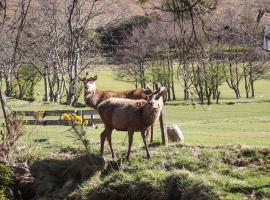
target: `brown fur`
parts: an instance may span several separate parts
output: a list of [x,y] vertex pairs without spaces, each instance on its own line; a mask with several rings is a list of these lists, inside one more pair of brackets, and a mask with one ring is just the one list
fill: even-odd
[[145,99],[147,100],[149,96],[149,94],[146,94],[144,90],[141,88],[137,89],[136,89],[124,91],[101,91],[97,89],[96,90],[95,96],[98,98],[96,103],[94,104],[90,104],[92,103],[87,104],[87,98],[86,100],[86,104],[91,107],[93,106],[93,108],[97,109],[97,106],[102,102],[110,98],[119,98],[136,99]]
[[96,88],[95,82],[97,79],[97,75],[93,77],[87,78],[83,78],[82,77],[81,82],[82,80],[85,86],[85,95],[84,93],[85,101],[86,105],[95,109],[97,109],[97,106],[102,102],[107,99],[114,97],[132,99],[146,99],[146,101],[153,92],[149,89],[144,89],[142,88],[129,90],[123,91],[101,91]]
[[105,129],[101,135],[101,154],[103,154],[104,144],[105,139],[107,138],[109,143],[110,148],[112,153],[112,157],[114,157],[114,153],[112,148],[111,139],[112,130],[115,129],[119,131],[128,131],[129,139],[129,146],[127,156],[129,160],[130,151],[133,140],[133,133],[140,130],[142,137],[146,150],[148,159],[150,156],[147,145],[145,132],[155,123],[159,116],[163,107],[163,101],[161,97],[164,95],[164,88],[162,91],[160,90],[157,91],[150,96],[149,100],[137,100],[118,98],[110,98],[104,101],[99,104],[97,109],[100,116],[105,125]]

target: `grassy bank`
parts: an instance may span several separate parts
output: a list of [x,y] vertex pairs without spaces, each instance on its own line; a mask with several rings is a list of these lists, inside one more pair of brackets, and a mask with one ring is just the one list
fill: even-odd
[[[154,142],[150,146],[151,161],[146,159],[140,134],[135,134],[132,148],[131,161],[123,160],[120,171],[103,172],[104,164],[94,155],[94,160],[83,154],[84,150],[82,144],[74,138],[69,130],[70,126],[26,126],[24,136],[20,139],[14,155],[21,161],[28,161],[31,172],[37,181],[26,199],[30,199],[37,194],[40,199],[187,199],[270,199],[270,162],[270,155],[269,151],[270,143],[270,93],[268,89],[270,85],[270,81],[262,80],[257,83],[257,97],[253,99],[234,100],[232,91],[224,85],[222,91],[222,99],[219,105],[214,104],[209,106],[197,104],[193,105],[191,101],[184,102],[181,98],[182,90],[181,84],[177,82],[177,94],[179,98],[175,101],[167,102],[165,108],[165,123],[170,124],[176,124],[180,126],[185,136],[185,146],[178,145],[160,146],[160,131],[157,124],[154,129]],[[42,91],[42,83],[36,87],[37,101],[31,103],[13,99],[8,99],[8,105],[14,110],[36,110],[75,109],[68,106],[51,103],[43,103],[38,92]],[[97,86],[102,89],[122,90],[132,88],[131,84],[116,80],[116,73],[112,71],[98,72]],[[127,148],[127,133],[114,131],[112,137],[113,146],[119,159],[124,158]],[[97,154],[99,150],[99,138],[104,126],[100,125],[96,128],[86,127],[87,136],[90,140],[92,154]],[[111,159],[110,150],[106,143],[105,148],[105,157],[107,161]],[[0,187],[0,196],[4,193],[4,189]],[[4,171],[0,168],[0,173]]]
[[51,157],[44,159],[35,159],[30,162],[30,170],[36,180],[30,187],[27,193],[23,193],[26,199],[70,199],[148,199],[170,200],[183,199],[265,199],[270,199],[270,153],[269,149],[244,147],[240,146],[212,147],[171,145],[167,147],[159,146],[151,148],[152,159],[148,160],[144,158],[145,150],[140,148],[133,152],[131,161],[122,160],[121,170],[104,171],[104,162],[97,157],[81,155],[74,152],[62,152],[56,157]]

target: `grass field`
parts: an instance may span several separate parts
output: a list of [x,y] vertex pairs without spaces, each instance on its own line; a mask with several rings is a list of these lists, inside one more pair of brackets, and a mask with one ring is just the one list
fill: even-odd
[[[176,91],[178,97],[177,101],[168,102],[165,107],[165,120],[167,124],[178,124],[181,128],[185,136],[185,143],[188,144],[212,145],[239,144],[265,146],[270,146],[270,89],[270,80],[262,80],[257,82],[256,87],[256,99],[247,99],[243,98],[237,101],[233,99],[234,93],[224,85],[222,89],[222,102],[218,105],[214,104],[210,106],[198,104],[194,106],[189,102],[185,102],[181,99],[182,95],[182,89],[181,84],[177,83]],[[62,126],[49,126],[45,127],[39,126],[31,136],[33,139],[46,138],[50,144],[42,144],[37,146],[49,148],[60,146],[65,146],[68,148],[75,148],[77,143],[69,137],[70,133],[67,131],[68,127]],[[8,103],[11,108],[15,110],[43,110],[66,109],[75,109],[64,105],[54,104],[46,104],[41,101],[41,96],[37,95],[37,101],[32,103],[12,99],[8,99]],[[101,89],[106,90],[122,90],[132,88],[132,84],[116,80],[116,73],[109,70],[96,73],[98,76],[97,86]],[[98,129],[88,128],[88,135],[94,143],[98,142],[100,132],[103,130],[101,125]],[[114,143],[118,143],[127,142],[126,134],[122,132],[114,132],[113,137]],[[160,130],[156,125],[154,136],[155,141],[160,141]],[[135,136],[135,146],[141,144],[140,133]],[[36,89],[36,95],[42,91],[42,82]],[[239,102],[232,105],[225,104],[228,102]],[[24,144],[28,141],[24,139],[20,142]],[[32,127],[27,127],[31,133]],[[82,103],[83,98],[79,99]]]
[[[36,188],[43,199],[104,199],[219,199],[266,199],[270,199],[270,155],[269,151],[270,143],[270,80],[259,80],[256,85],[256,98],[248,99],[234,100],[234,94],[224,85],[222,91],[222,99],[220,105],[192,105],[192,102],[184,102],[182,98],[182,89],[181,84],[177,82],[177,101],[167,102],[165,109],[165,124],[179,124],[185,136],[185,146],[179,145],[160,146],[160,131],[157,124],[154,129],[154,143],[150,145],[150,153],[153,158],[149,161],[145,159],[145,151],[142,147],[142,141],[139,134],[135,134],[131,157],[131,161],[124,161],[121,172],[115,172],[103,175],[92,172],[92,168],[97,165],[92,160],[88,161],[79,157],[84,150],[82,144],[73,137],[68,126],[27,126],[25,135],[19,140],[19,144],[15,152],[19,160],[28,160],[32,172],[40,183]],[[14,110],[37,110],[74,109],[68,106],[50,103],[50,104],[43,103],[39,94],[42,90],[42,82],[36,89],[37,101],[32,103],[8,98],[8,105]],[[116,80],[116,73],[112,71],[95,72],[98,76],[97,86],[101,89],[121,90],[132,88],[131,84]],[[114,131],[112,138],[114,148],[117,153],[117,158],[123,158],[127,148],[127,133]],[[97,153],[99,149],[99,136],[104,127],[100,124],[97,129],[87,126],[87,137],[91,140],[92,153]],[[109,147],[105,143],[105,158],[110,159]],[[227,102],[237,102],[229,106]],[[55,188],[53,193],[50,188]]]

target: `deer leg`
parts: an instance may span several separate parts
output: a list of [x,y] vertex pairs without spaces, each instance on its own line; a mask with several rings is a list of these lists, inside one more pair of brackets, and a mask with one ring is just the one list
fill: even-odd
[[141,135],[144,143],[145,148],[146,148],[147,157],[149,160],[150,156],[148,146],[147,141],[146,143],[146,138],[145,131],[141,131]]
[[107,139],[111,150],[112,156],[113,160],[115,156],[112,146],[111,138],[112,132],[111,130],[109,133],[108,131]]
[[129,143],[127,155],[126,157],[128,161],[129,159],[130,153],[132,144],[133,142],[133,138],[134,132],[130,131],[128,133],[128,138],[129,136],[128,141]]
[[153,125],[147,129],[146,134],[146,140],[149,144],[149,142],[153,142]]
[[149,144],[150,140],[150,132],[148,128],[145,133],[146,133],[146,140]]
[[107,131],[105,127],[105,130],[101,133],[100,138],[100,144],[101,146],[100,151],[100,155],[103,156],[104,150],[104,143],[107,136]]

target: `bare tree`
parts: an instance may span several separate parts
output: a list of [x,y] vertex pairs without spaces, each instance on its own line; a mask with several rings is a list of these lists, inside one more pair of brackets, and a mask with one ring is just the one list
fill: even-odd
[[[0,30],[1,36],[5,34],[11,36],[12,47],[11,56],[11,64],[14,71],[17,65],[17,57],[18,49],[22,31],[24,27],[31,3],[31,0],[18,0],[14,5],[8,4],[6,0],[0,0],[0,19],[1,23]],[[10,114],[8,111],[6,103],[5,98],[2,92],[2,83],[0,86],[0,98],[1,106],[5,121],[6,134],[8,139],[11,143],[8,144],[13,145],[16,140],[21,134],[21,132],[16,130],[13,123],[14,121],[11,120]],[[1,80],[3,74],[1,73]],[[1,72],[4,70],[1,68]]]
[[66,82],[66,89],[67,95],[66,104],[73,104],[75,101],[76,92],[76,88],[78,81],[78,77],[81,72],[88,67],[91,62],[101,56],[100,52],[98,50],[94,44],[89,38],[89,34],[88,30],[94,29],[98,22],[100,22],[96,20],[101,18],[100,17],[110,10],[106,9],[114,3],[110,0],[105,0],[99,1],[93,0],[89,1],[85,0],[83,1],[73,0],[68,2],[67,6],[65,22],[65,53],[67,58],[66,71],[68,75],[68,78]]
[[122,45],[118,47],[116,55],[116,59],[122,64],[120,75],[123,76],[127,75],[127,76],[131,77],[131,82],[133,82],[137,88],[138,84],[144,88],[146,85],[146,69],[147,63],[154,52],[155,47],[153,39],[150,30],[145,27],[136,27],[131,31],[130,36],[126,36],[126,40],[123,41]]

